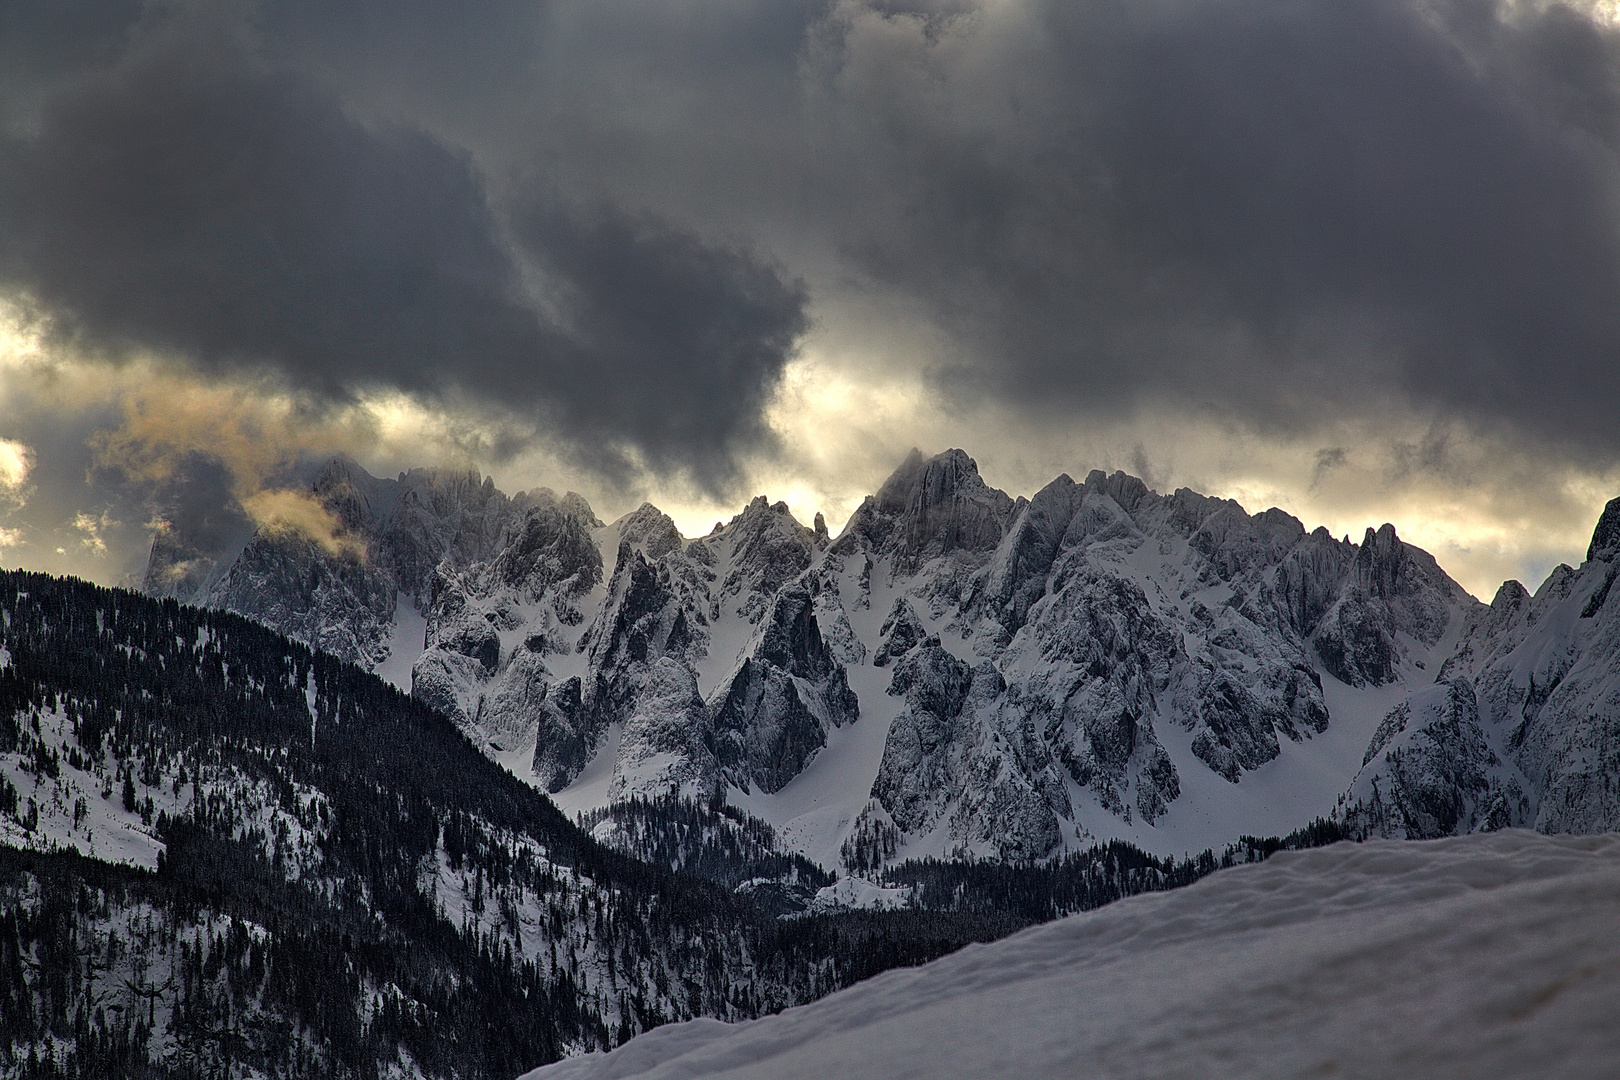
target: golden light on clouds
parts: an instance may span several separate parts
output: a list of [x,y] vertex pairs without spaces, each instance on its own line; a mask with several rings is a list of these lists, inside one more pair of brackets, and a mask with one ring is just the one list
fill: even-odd
[[1487,600],[1504,578],[1518,577],[1533,589],[1558,561],[1579,562],[1604,501],[1620,492],[1620,470],[1602,469],[1392,410],[1376,421],[1337,422],[1294,434],[1254,433],[1219,417],[1154,410],[1032,419],[995,400],[950,400],[929,381],[926,364],[893,362],[883,344],[816,334],[784,372],[765,416],[775,445],[741,458],[738,490],[720,497],[678,477],[642,472],[609,480],[583,467],[535,421],[474,402],[427,401],[392,390],[361,390],[347,403],[315,403],[271,379],[208,377],[150,356],[108,366],[55,355],[13,310],[0,311],[0,548],[60,552],[66,568],[95,577],[114,564],[133,565],[145,552],[112,550],[162,526],[160,508],[125,507],[122,525],[101,502],[67,508],[53,524],[23,524],[20,511],[41,474],[38,448],[6,425],[8,415],[57,416],[63,429],[101,415],[86,437],[91,463],[138,484],[163,482],[193,454],[222,464],[242,510],[258,525],[296,529],[335,554],[360,553],[316,500],[285,486],[291,464],[343,452],[377,476],[421,466],[479,470],[510,494],[537,486],[582,492],[605,521],[651,500],[690,537],[734,516],[753,493],[784,501],[806,525],[821,511],[834,535],[915,444],[928,454],[958,445],[975,457],[987,482],[1026,497],[1064,471],[1080,481],[1093,468],[1130,471],[1164,493],[1181,486],[1241,502],[1251,513],[1276,505],[1315,527],[1359,541],[1364,529],[1390,520],[1405,539],[1432,552],[1449,574]]
[[80,545],[83,549],[98,557],[104,557],[108,550],[103,531],[107,526],[116,524],[104,514],[100,516],[81,511],[74,515],[73,526],[74,530],[81,534]]
[[0,439],[0,500],[22,500],[33,461],[33,452],[29,447],[18,441]]
[[332,556],[354,558],[363,561],[366,555],[365,543],[347,535],[336,517],[311,495],[288,489],[266,489],[254,493],[241,500],[243,508],[257,525],[270,530],[289,529],[311,539]]

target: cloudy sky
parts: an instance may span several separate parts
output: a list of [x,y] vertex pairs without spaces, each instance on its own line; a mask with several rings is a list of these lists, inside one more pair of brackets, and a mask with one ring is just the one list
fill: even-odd
[[1581,557],[1602,503],[1620,492],[1620,37],[1613,4],[1430,0],[769,0],[263,0],[0,0],[0,561],[119,582],[140,571],[157,521],[223,529],[285,509],[275,490],[297,463],[344,451],[378,474],[429,464],[479,468],[506,488],[579,489],[607,519],[651,498],[697,534],[760,491],[838,526],[910,449],[967,448],[991,483],[1027,495],[1059,473],[1124,468],[1162,491],[1185,485],[1354,534],[1388,519],[1479,595]]

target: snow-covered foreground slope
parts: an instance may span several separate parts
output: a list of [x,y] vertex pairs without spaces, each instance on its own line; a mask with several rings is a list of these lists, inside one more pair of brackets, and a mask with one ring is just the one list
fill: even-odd
[[810,1005],[742,1025],[697,1021],[653,1030],[611,1053],[574,1059],[529,1074],[530,1080],[885,1078],[1088,1077],[1613,1077],[1620,1045],[1620,836],[1550,837],[1517,830],[1420,843],[1377,841],[1275,856],[1266,863],[1229,869],[1187,889],[1130,899],[908,970],[891,972]]

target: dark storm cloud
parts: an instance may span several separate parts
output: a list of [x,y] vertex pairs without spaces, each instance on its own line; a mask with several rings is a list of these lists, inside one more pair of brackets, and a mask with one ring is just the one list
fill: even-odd
[[562,283],[561,305],[579,360],[558,373],[529,372],[533,393],[544,393],[548,382],[559,387],[586,421],[637,432],[642,447],[674,461],[708,447],[726,448],[711,429],[718,415],[725,418],[724,434],[745,437],[752,446],[768,437],[759,420],[774,375],[806,327],[803,289],[785,286],[776,270],[753,259],[701,242],[654,219],[607,211],[589,216],[549,209],[520,216],[514,224],[516,234],[535,255],[542,274]]
[[405,121],[361,123],[321,86],[267,59],[258,42],[261,20],[197,14],[183,5],[156,5],[107,64],[86,66],[81,49],[64,72],[38,81],[38,110],[0,143],[0,283],[36,304],[58,340],[113,358],[139,348],[174,355],[209,371],[271,368],[295,387],[335,400],[377,383],[420,394],[464,393],[540,417],[599,467],[613,468],[627,449],[657,469],[689,469],[701,483],[724,482],[736,450],[760,444],[759,407],[805,328],[804,294],[768,264],[734,247],[711,245],[650,216],[565,204],[541,181],[495,211],[472,158]]
[[1620,444],[1612,418],[1620,401],[1620,83],[1615,32],[1572,7],[1465,0],[1141,0],[1082,3],[1054,1],[982,8],[970,18],[921,11],[911,21],[850,6],[827,28],[819,65],[830,127],[886,166],[885,212],[846,234],[846,251],[878,279],[921,298],[958,332],[966,359],[944,372],[947,385],[1001,393],[1034,408],[1204,400],[1257,425],[1303,429],[1331,414],[1379,408],[1392,401],[1613,452]]
[[628,455],[720,483],[740,454],[769,444],[761,412],[812,312],[846,352],[917,361],[916,343],[875,340],[923,320],[945,331],[929,372],[947,394],[1061,416],[1210,406],[1239,426],[1308,435],[1334,418],[1377,419],[1388,410],[1613,457],[1620,392],[1620,71],[1613,27],[1574,6],[1489,0],[1029,0],[1003,3],[830,0],[502,0],[483,5],[266,0],[223,20],[216,5],[12,5],[7,8],[6,141],[0,145],[0,274],[90,346],[165,348],[210,369],[269,366],[335,399],[368,382],[424,393],[463,392],[541,416],[599,470],[623,469]]

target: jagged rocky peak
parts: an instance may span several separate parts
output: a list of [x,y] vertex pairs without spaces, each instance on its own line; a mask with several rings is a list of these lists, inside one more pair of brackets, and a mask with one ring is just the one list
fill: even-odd
[[616,689],[625,705],[623,727],[609,792],[613,799],[655,795],[677,795],[705,803],[715,802],[722,789],[722,773],[715,752],[714,732],[691,670],[671,656],[662,656],[649,663],[638,663],[623,674],[623,685]]
[[1401,542],[1393,526],[1387,523],[1376,530],[1369,528],[1350,565],[1338,598],[1313,628],[1311,639],[1326,670],[1350,685],[1382,685],[1395,680],[1397,666],[1404,654],[1398,635],[1405,633],[1425,645],[1437,644],[1455,614],[1478,603],[1443,572],[1429,553]]
[[607,591],[607,597],[595,623],[581,641],[581,649],[588,649],[592,671],[602,676],[628,662],[642,662],[671,653],[685,660],[697,644],[685,609],[672,589],[668,567],[650,562],[626,540],[621,540]]
[[1237,503],[1227,503],[1204,519],[1189,539],[1190,544],[1208,559],[1218,575],[1224,580],[1229,580],[1276,565],[1306,536],[1302,522],[1276,507],[1250,517]]
[[656,561],[668,554],[682,550],[685,542],[672,519],[650,503],[643,503],[638,509],[615,522],[613,526],[622,541],[651,561]]
[[[445,559],[460,570],[494,559],[505,547],[524,510],[539,501],[557,502],[553,493],[542,489],[509,498],[475,471],[414,469],[400,475],[394,505],[381,524],[378,544],[381,560],[390,567],[401,588],[424,605],[433,569]],[[567,510],[594,524],[595,519],[582,499],[575,498]]]
[[[1036,493],[1019,511],[1014,522],[993,553],[968,602],[972,614],[986,614],[1001,626],[1003,641],[1024,624],[1030,606],[1046,592],[1046,578],[1089,487],[1078,486],[1064,473]],[[1092,473],[1101,490],[1108,480],[1100,471]]]
[[[1128,513],[1134,512],[1141,503],[1152,493],[1144,481],[1121,471],[1116,471],[1110,475],[1101,470],[1092,470],[1088,475],[1084,485],[1087,491],[1104,494],[1111,498]],[[1058,479],[1065,482],[1069,479],[1065,473]]]
[[1290,625],[1300,635],[1310,637],[1337,598],[1356,553],[1354,545],[1336,539],[1323,527],[1318,527],[1286,554],[1277,567],[1276,593]]
[[[379,488],[379,483],[350,458],[341,455],[332,458],[324,465],[311,486],[311,491],[328,511],[332,513],[345,528],[356,533],[372,530],[388,507],[386,497]],[[373,504],[383,502],[381,508]]]
[[903,835],[915,837],[942,827],[955,854],[986,853],[1003,859],[1030,860],[1049,854],[1060,842],[1060,818],[1073,812],[1051,751],[1019,710],[1007,707],[1005,681],[989,661],[972,668],[931,641],[913,650],[897,664],[888,693],[905,698],[905,707],[893,722],[871,792],[874,804],[863,817],[879,808]]
[[934,558],[961,552],[988,554],[999,543],[1015,511],[1015,501],[1003,491],[989,487],[980,476],[975,461],[962,450],[952,449],[927,460],[915,449],[874,495],[868,498],[856,512],[845,534],[864,537],[874,550],[894,553],[898,568],[912,571]]
[[573,781],[595,753],[600,732],[583,711],[581,678],[576,676],[549,688],[542,683],[544,697],[539,701],[535,749],[530,767],[546,791],[556,793]]
[[334,552],[298,530],[271,525],[260,529],[232,563],[222,579],[210,589],[209,603],[244,615],[351,662],[369,667],[387,657],[390,628],[395,614],[396,591],[390,577],[358,548],[346,547]]
[[717,607],[739,602],[738,611],[751,623],[757,623],[768,612],[770,596],[811,567],[817,548],[817,533],[796,520],[785,502],[772,503],[763,495],[757,497],[718,534],[700,541],[705,551],[717,558],[729,550],[730,564],[716,598]]
[[147,566],[142,579],[141,590],[152,597],[173,598],[190,603],[208,603],[209,587],[216,582],[252,535],[255,527],[249,518],[238,512],[212,515],[201,529],[179,527],[167,521],[160,522],[154,532]]
[[1376,530],[1368,526],[1354,564],[1356,583],[1373,596],[1388,600],[1396,596],[1405,582],[1401,582],[1402,571],[1410,566],[1405,558],[1405,545],[1401,543],[1392,524],[1386,522]]
[[1467,679],[1459,678],[1424,687],[1389,712],[1376,730],[1363,759],[1363,769],[1353,782],[1340,818],[1358,833],[1405,839],[1431,839],[1463,832],[1484,831],[1528,824],[1529,807],[1516,775],[1492,750],[1484,730],[1475,691]]
[[488,613],[474,604],[471,590],[459,574],[447,564],[442,564],[436,571],[427,621],[425,646],[428,650],[443,649],[478,661],[487,673],[493,674],[499,665],[501,649],[499,636],[493,625],[493,613]]
[[1612,561],[1620,551],[1620,497],[1607,502],[1594,531],[1587,554],[1588,561],[1595,560]]
[[872,665],[881,668],[905,656],[916,646],[929,638],[927,628],[908,599],[903,596],[896,598],[890,612],[880,628],[880,643]]
[[732,784],[747,791],[754,784],[767,794],[776,792],[805,768],[811,758],[826,742],[831,729],[859,719],[859,700],[848,684],[845,668],[831,653],[820,633],[809,589],[793,584],[778,592],[769,617],[763,624],[751,652],[711,699],[709,706],[720,760]]
[[524,600],[539,600],[549,589],[560,585],[571,596],[595,587],[602,579],[602,557],[590,534],[596,520],[582,498],[570,492],[570,500],[558,500],[550,491],[530,492],[520,520],[515,524],[511,537],[492,563],[493,578],[502,585],[516,589]]
[[1505,581],[1489,605],[1471,610],[1463,637],[1444,662],[1437,686],[1413,692],[1385,721],[1369,749],[1367,765],[1348,793],[1342,816],[1352,827],[1388,835],[1421,837],[1527,824],[1543,832],[1592,832],[1620,827],[1620,799],[1612,780],[1620,771],[1616,720],[1620,708],[1620,605],[1613,601],[1620,527],[1620,499],[1608,503],[1594,532],[1588,560],[1579,568],[1556,566],[1532,597],[1520,582]]
[[[1063,843],[1158,825],[1188,791],[1210,800],[1209,772],[1239,784],[1257,767],[1297,768],[1289,744],[1312,739],[1328,725],[1325,673],[1361,688],[1432,680],[1441,632],[1460,612],[1494,650],[1522,640],[1532,615],[1506,615],[1518,637],[1492,637],[1473,602],[1424,554],[1385,528],[1352,545],[1274,509],[1250,516],[1238,503],[1182,489],[1166,497],[1124,472],[1061,475],[1026,500],[990,488],[965,452],[912,453],[831,542],[824,518],[802,525],[784,503],[758,496],[707,536],[689,540],[650,503],[604,528],[583,498],[539,489],[507,498],[476,473],[416,471],[377,481],[346,461],[329,465],[320,488],[353,536],[369,542],[372,559],[282,558],[290,572],[266,588],[288,612],[309,605],[295,581],[329,581],[316,607],[331,626],[304,628],[367,663],[412,613],[391,626],[384,614],[398,587],[427,615],[427,646],[412,670],[415,695],[451,716],[474,741],[554,792],[576,784],[600,753],[611,756],[615,794],[743,790],[760,799],[817,767],[811,785],[855,785],[853,807],[872,799],[867,827],[913,854],[965,851],[1032,859]],[[860,714],[885,723],[882,775],[832,776],[824,750]],[[1598,613],[1585,623],[1609,625],[1602,559],[1549,583],[1525,611],[1547,612],[1567,598]],[[857,701],[849,683],[878,688],[886,674],[903,702]],[[1513,701],[1559,700],[1542,669]],[[1460,653],[1455,675],[1473,675],[1486,656]],[[241,576],[274,553],[256,551],[230,565]]]
[[[1077,570],[1018,634],[1002,655],[1001,665],[1016,689],[1017,709],[1027,714],[1075,782],[1089,787],[1106,809],[1124,816],[1123,790],[1135,783],[1140,811],[1151,821],[1178,790],[1174,769],[1160,767],[1152,721],[1176,674],[1187,666],[1182,633],[1158,614],[1135,582],[1087,566]],[[1197,719],[1187,715],[1183,726],[1194,727]]]
[[533,767],[542,784],[554,791],[566,786],[598,751],[606,731],[622,725],[611,785],[613,798],[680,792],[691,797],[714,798],[720,781],[712,728],[690,664],[705,652],[707,639],[674,586],[671,568],[673,553],[654,563],[621,537],[603,605],[577,648],[587,654],[588,672],[530,695],[537,728]]
[[1530,595],[1523,584],[1516,580],[1510,579],[1502,583],[1490,604],[1491,611],[1503,613],[1516,611],[1529,601]]
[[774,600],[771,617],[762,625],[754,655],[756,659],[770,663],[801,679],[820,682],[843,668],[827,649],[814,612],[814,599],[809,588],[795,583],[780,590]]

